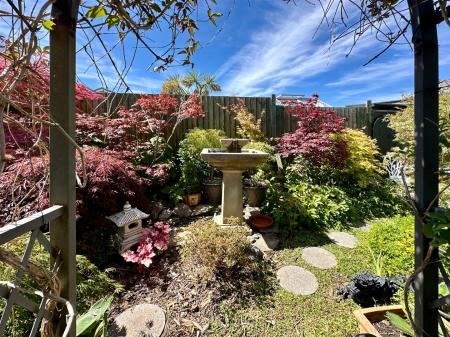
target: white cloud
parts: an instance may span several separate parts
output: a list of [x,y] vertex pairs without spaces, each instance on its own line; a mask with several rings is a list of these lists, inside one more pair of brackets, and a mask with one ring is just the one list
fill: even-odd
[[[303,6],[286,6],[278,8],[274,14],[261,25],[264,29],[250,35],[249,42],[238,52],[234,55],[218,70],[217,74],[224,83],[224,93],[234,95],[265,95],[276,92],[284,88],[329,71],[344,61],[353,44],[353,37],[349,36],[338,40],[330,49],[329,40],[329,29],[325,27],[319,31],[316,39],[312,38],[323,16],[322,9],[318,6],[311,6],[307,7]],[[355,54],[373,47],[378,41],[370,37],[361,39],[353,53]]]

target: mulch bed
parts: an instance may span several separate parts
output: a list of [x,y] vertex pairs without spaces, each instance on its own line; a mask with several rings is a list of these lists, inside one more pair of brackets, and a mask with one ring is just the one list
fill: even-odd
[[125,286],[125,290],[115,302],[110,312],[111,319],[130,307],[142,303],[151,303],[159,305],[166,313],[166,327],[162,336],[167,337],[199,336],[207,334],[211,321],[220,315],[220,306],[224,304],[232,306],[262,295],[260,291],[257,295],[253,288],[255,281],[261,282],[262,277],[267,279],[267,294],[272,291],[270,280],[272,280],[271,268],[267,265],[268,270],[255,271],[238,269],[227,273],[227,278],[219,275],[215,279],[205,283],[199,282],[193,275],[192,271],[181,263],[178,252],[177,247],[172,246],[163,255],[156,259],[151,267],[139,272],[137,266],[129,264],[116,268],[115,279]]

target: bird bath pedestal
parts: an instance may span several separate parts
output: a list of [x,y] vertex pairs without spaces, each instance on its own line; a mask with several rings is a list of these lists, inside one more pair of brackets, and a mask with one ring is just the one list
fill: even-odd
[[263,162],[267,159],[268,154],[263,152],[251,149],[241,150],[242,147],[249,142],[245,139],[221,139],[221,142],[227,149],[204,149],[201,153],[201,157],[210,164],[223,172],[222,205],[222,213],[215,217],[215,221],[221,225],[233,225],[242,223],[243,217],[243,199],[242,176],[242,172],[252,168]]

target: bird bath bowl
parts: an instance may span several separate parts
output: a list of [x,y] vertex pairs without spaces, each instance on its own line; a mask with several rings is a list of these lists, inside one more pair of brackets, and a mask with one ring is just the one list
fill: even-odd
[[222,210],[220,215],[215,217],[215,221],[221,225],[226,225],[230,224],[227,219],[233,219],[232,224],[240,223],[242,223],[243,215],[243,199],[242,176],[242,172],[255,167],[263,162],[268,158],[268,154],[263,152],[251,149],[240,150],[242,146],[249,142],[245,139],[221,139],[221,143],[228,149],[217,149],[205,148],[201,153],[201,157],[211,165],[217,168],[223,172],[222,201]]

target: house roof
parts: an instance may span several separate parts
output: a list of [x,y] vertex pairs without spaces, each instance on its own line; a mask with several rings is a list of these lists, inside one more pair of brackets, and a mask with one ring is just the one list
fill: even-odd
[[[290,94],[281,94],[276,97],[276,105],[284,105],[284,102],[291,101],[295,101],[299,102],[304,103],[306,104],[310,98],[305,96],[306,95]],[[317,100],[316,106],[319,107],[330,107],[332,106],[320,100]]]
[[107,217],[105,217],[115,223],[118,227],[122,227],[128,224],[147,218],[150,215],[143,212],[136,208],[132,208],[130,204],[127,201],[124,206],[122,211]]

